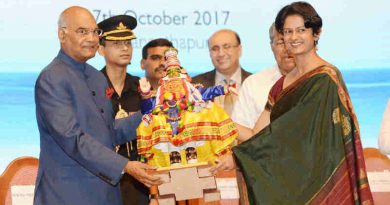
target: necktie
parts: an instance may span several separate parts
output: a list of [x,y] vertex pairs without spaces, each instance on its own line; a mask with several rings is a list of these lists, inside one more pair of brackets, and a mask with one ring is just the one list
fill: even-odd
[[[234,100],[232,95],[230,94],[228,94],[224,96],[224,109],[228,115],[231,115],[232,113],[233,106]],[[224,81],[225,85],[230,85],[234,83],[232,80],[229,80],[225,79]]]

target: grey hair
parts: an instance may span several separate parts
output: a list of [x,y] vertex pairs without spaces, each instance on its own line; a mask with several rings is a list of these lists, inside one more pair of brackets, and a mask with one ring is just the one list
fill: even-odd
[[270,43],[272,44],[274,39],[276,28],[275,27],[275,23],[273,22],[270,27],[269,29],[269,33]]
[[67,27],[66,15],[65,12],[62,12],[59,17],[58,20],[57,25],[58,23],[58,28]]

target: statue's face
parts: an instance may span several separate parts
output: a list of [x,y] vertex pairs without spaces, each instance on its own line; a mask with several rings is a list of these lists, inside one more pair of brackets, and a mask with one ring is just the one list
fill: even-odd
[[175,99],[171,99],[173,100],[166,101],[166,102],[169,107],[173,107],[176,106],[177,102]]

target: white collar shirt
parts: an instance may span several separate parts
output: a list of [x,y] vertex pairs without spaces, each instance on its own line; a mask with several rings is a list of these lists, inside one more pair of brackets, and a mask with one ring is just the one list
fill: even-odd
[[241,125],[249,128],[253,128],[263,110],[268,99],[268,95],[270,90],[277,80],[282,76],[277,65],[260,71],[248,77],[243,83],[240,89],[237,101],[235,102],[231,118],[232,116],[233,121]]

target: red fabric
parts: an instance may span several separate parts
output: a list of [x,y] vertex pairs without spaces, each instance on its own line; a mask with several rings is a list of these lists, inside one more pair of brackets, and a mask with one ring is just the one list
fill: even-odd
[[286,76],[283,76],[274,84],[269,93],[269,96],[273,98],[273,99],[275,103],[278,98],[278,96],[282,93],[283,89],[283,85],[285,77]]
[[274,84],[269,92],[268,98],[267,102],[265,106],[265,110],[271,111],[273,106],[280,97],[282,92],[283,92],[283,85],[285,77],[286,76],[283,76]]

